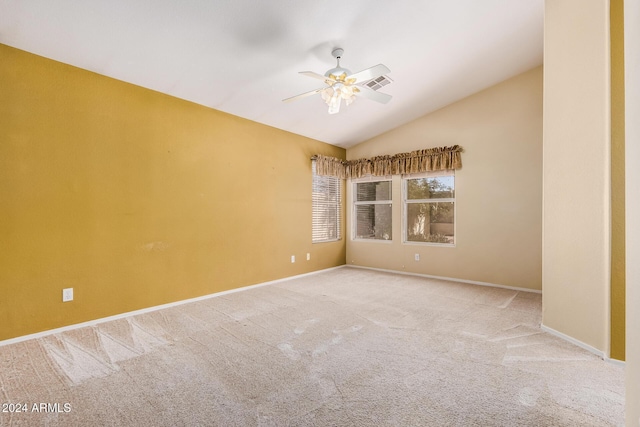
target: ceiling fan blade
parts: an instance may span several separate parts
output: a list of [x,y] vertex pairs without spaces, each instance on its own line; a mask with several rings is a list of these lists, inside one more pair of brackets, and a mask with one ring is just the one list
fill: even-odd
[[326,88],[320,88],[315,90],[297,95],[289,98],[284,99],[283,102],[288,102],[307,97],[318,93],[325,89]]
[[330,84],[333,80],[328,77],[325,76],[311,71],[303,71],[298,73],[301,74],[327,82],[329,82],[326,84]]
[[347,76],[346,80],[352,80],[353,78],[353,83],[359,83],[367,81],[381,76],[390,72],[389,68],[382,64],[377,65],[348,76]]
[[357,86],[357,91],[354,90],[355,95],[364,97],[381,103],[385,104],[392,99],[392,96],[379,92],[375,91],[369,87],[363,86]]

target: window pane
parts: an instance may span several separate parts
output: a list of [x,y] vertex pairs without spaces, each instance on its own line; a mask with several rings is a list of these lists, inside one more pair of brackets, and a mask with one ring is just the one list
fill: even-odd
[[356,194],[356,201],[378,201],[391,200],[391,181],[380,181],[376,182],[365,182],[357,183]]
[[425,199],[446,198],[455,198],[454,176],[442,176],[440,177],[435,177],[411,179],[407,179],[407,200]]
[[392,204],[369,204],[367,205],[355,205],[355,212],[356,219],[355,230],[355,238],[360,239],[369,239],[392,240]]
[[431,203],[407,203],[407,241],[414,242],[449,243],[454,244],[454,202],[433,202]]

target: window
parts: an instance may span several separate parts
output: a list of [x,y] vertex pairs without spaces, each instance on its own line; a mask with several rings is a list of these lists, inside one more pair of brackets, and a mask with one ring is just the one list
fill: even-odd
[[354,209],[353,213],[354,223],[354,239],[392,240],[392,190],[391,181],[374,181],[372,182],[358,182],[354,183]]
[[405,223],[404,238],[405,242],[417,242],[454,245],[455,241],[454,231],[455,205],[455,182],[453,170],[442,173],[430,173],[423,177],[404,179],[404,215]]
[[316,175],[316,162],[312,161],[312,243],[336,241],[341,238],[341,183],[340,178],[329,176]]

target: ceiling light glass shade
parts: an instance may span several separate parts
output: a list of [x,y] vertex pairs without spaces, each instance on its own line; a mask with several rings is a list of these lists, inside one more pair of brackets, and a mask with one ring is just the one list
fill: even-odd
[[330,99],[328,103],[329,108],[328,109],[328,113],[331,114],[335,114],[339,112],[341,102],[341,98],[339,93],[337,90]]
[[347,106],[351,104],[355,98],[354,88],[350,86],[346,86],[340,83],[337,83],[321,91],[321,95],[323,99],[329,107],[328,112],[330,114],[335,114],[339,112],[341,102],[343,98]]

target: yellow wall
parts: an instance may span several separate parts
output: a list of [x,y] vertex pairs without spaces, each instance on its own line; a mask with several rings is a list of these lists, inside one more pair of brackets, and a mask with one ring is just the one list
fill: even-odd
[[[0,336],[0,340],[175,301],[344,264],[344,242],[311,245],[311,155],[317,153],[345,158],[345,150],[269,127],[0,45]],[[61,289],[73,286],[76,300],[62,304]],[[296,255],[297,263],[291,264],[290,255]]]
[[[542,67],[538,67],[347,150],[347,158],[353,159],[441,146],[460,145],[465,149],[462,155],[463,167],[456,172],[456,244],[454,248],[402,243],[401,178],[393,178],[393,242],[354,241],[347,237],[347,263],[351,264],[539,290],[541,286],[541,245],[542,117]],[[351,210],[347,207],[347,216],[350,225]],[[414,253],[420,254],[420,261],[415,261]],[[349,203],[351,190],[349,185],[347,190]]]
[[543,324],[548,327],[607,354],[609,349],[610,273],[611,238],[610,227],[611,167],[609,12],[609,2],[574,0],[545,0],[544,72],[543,229]]
[[611,95],[611,190],[611,288],[611,357],[620,360],[625,360],[625,181],[625,161],[624,104],[625,100],[624,91],[624,31],[623,0],[611,0]]

